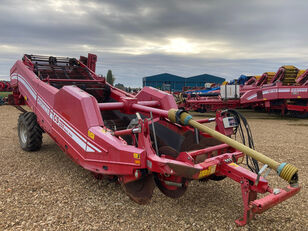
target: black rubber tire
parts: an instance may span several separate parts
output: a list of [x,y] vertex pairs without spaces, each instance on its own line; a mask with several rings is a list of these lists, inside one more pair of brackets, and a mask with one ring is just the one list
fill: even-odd
[[18,121],[18,133],[20,145],[23,150],[28,151],[36,151],[40,149],[42,144],[42,134],[43,130],[42,130],[37,121],[37,119],[36,115],[32,112],[27,112],[20,115]]
[[214,181],[220,181],[226,178],[226,176],[220,175],[222,176],[218,176],[214,174],[213,174],[209,176],[209,180],[210,179]]

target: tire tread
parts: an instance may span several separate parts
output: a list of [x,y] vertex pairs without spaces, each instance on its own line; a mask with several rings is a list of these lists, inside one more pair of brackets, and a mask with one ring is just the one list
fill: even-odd
[[[39,125],[37,121],[37,118],[34,112],[27,112],[20,115],[18,121],[18,132],[20,144],[22,149],[28,151],[36,151],[40,149],[42,144],[42,129]],[[22,124],[24,124],[26,128],[27,132],[27,141],[25,144],[21,142],[21,140],[19,132],[20,126]]]

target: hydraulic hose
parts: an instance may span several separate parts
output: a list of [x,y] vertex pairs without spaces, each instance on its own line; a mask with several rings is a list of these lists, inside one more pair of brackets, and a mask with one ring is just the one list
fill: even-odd
[[210,128],[204,125],[199,123],[192,118],[192,116],[183,110],[179,109],[180,110],[174,109],[170,109],[168,112],[168,117],[171,122],[175,123],[179,123],[183,125],[188,125],[199,130],[208,134],[214,138],[222,142],[227,144],[232,147],[259,161],[264,164],[267,164],[269,167],[277,172],[279,176],[291,184],[294,184],[298,182],[298,174],[297,176],[298,169],[291,164],[285,163],[281,163],[281,164],[259,152],[248,147]]

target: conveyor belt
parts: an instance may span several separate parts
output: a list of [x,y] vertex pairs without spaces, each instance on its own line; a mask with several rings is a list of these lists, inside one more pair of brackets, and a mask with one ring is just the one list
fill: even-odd
[[258,86],[262,86],[264,84],[270,83],[272,78],[274,77],[276,73],[274,72],[266,72],[262,74],[262,77],[261,75],[259,79],[258,77],[258,80],[256,84]]
[[259,80],[261,77],[261,75],[257,75],[256,77],[255,75],[256,80]]
[[271,81],[274,77],[276,74],[276,72],[266,72],[267,76],[267,83],[271,83]]
[[293,85],[295,84],[295,80],[297,76],[298,71],[300,71],[294,66],[290,65],[286,65],[281,67],[280,67],[276,74],[272,80],[271,83],[273,83],[279,81],[283,83],[283,85]]

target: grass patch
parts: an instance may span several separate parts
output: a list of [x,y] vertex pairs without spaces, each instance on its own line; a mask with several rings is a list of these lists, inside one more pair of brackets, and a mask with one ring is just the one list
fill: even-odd
[[12,92],[0,92],[0,97],[6,97]]

